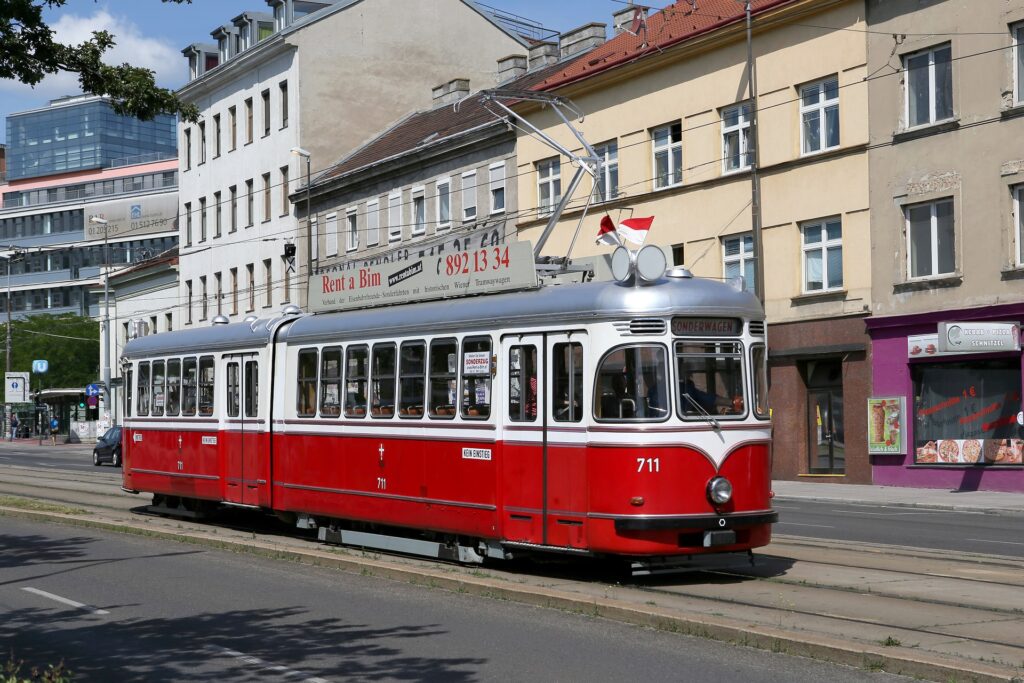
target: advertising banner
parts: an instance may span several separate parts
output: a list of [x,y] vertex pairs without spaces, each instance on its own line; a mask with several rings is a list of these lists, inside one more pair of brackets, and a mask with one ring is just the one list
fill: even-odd
[[970,322],[941,322],[938,328],[938,350],[942,352],[973,353],[1014,351],[1021,351],[1018,325],[1014,323]]
[[320,272],[309,281],[308,307],[311,312],[326,312],[507,291],[536,288],[538,284],[532,245],[528,242],[514,242],[460,251],[448,252],[395,262],[388,262],[331,272]]
[[[159,195],[155,195],[97,203],[89,206],[86,211],[85,238],[89,241],[103,241],[105,232],[107,239],[134,237],[178,230],[178,206],[176,193],[167,193]],[[90,222],[88,218],[93,216],[101,217],[108,222],[104,225]]]
[[867,402],[868,424],[868,454],[905,453],[906,448],[905,411],[905,397],[870,397]]

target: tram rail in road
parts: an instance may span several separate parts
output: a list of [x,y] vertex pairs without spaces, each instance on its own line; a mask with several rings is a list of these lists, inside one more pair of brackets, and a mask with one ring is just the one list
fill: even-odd
[[684,572],[609,584],[605,575],[587,570],[587,564],[517,564],[513,569],[469,568],[435,562],[328,547],[275,527],[264,528],[262,518],[232,515],[226,525],[144,516],[131,512],[148,501],[120,492],[115,479],[49,469],[14,469],[0,462],[0,495],[40,499],[86,510],[86,515],[63,515],[5,508],[3,514],[32,516],[208,544],[457,590],[563,609],[580,610],[618,620],[706,636],[937,680],[1012,680],[1024,659],[1024,629],[1018,628],[1024,608],[1024,595],[1017,587],[1020,558],[783,535],[758,554],[753,568],[745,555],[701,556]]

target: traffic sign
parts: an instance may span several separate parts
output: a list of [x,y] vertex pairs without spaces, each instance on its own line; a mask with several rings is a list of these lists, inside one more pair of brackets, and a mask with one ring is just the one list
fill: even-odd
[[48,360],[33,360],[32,365],[32,372],[38,374],[45,374],[48,370]]
[[88,396],[86,400],[89,407],[96,407],[98,403],[98,396]]
[[88,384],[85,389],[86,397],[94,397],[98,396],[101,392],[99,384]]

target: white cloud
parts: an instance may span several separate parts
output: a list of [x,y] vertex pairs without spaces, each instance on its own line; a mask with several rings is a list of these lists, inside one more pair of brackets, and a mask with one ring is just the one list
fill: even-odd
[[[158,85],[174,88],[184,82],[187,68],[179,50],[163,39],[143,35],[138,26],[126,18],[113,15],[105,9],[99,9],[90,16],[63,14],[52,26],[57,41],[68,44],[79,44],[91,38],[93,31],[105,30],[113,35],[116,44],[104,54],[104,62],[111,65],[126,63],[154,70]],[[51,98],[80,92],[76,74],[61,72],[47,77],[33,89],[17,81],[0,80],[0,92],[4,91],[43,98]]]

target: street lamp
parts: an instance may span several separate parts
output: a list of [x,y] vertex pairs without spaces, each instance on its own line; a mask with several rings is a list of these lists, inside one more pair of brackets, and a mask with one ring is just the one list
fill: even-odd
[[307,279],[311,280],[313,272],[312,267],[312,246],[314,237],[312,233],[310,191],[311,153],[300,147],[294,147],[290,149],[291,154],[305,158],[306,164],[306,200],[307,222]]
[[108,220],[95,215],[89,218],[90,223],[103,226],[104,242],[103,262],[105,267],[104,278],[104,343],[105,347],[104,352],[103,376],[105,407],[107,414],[113,413],[113,403],[111,399],[110,376],[110,320],[109,297],[109,272],[108,249]]

